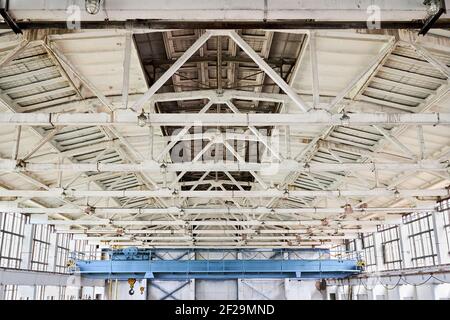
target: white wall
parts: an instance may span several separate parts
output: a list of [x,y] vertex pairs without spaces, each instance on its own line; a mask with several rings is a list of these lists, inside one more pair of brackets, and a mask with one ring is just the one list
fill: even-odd
[[195,299],[198,300],[238,300],[238,280],[195,280]]
[[326,299],[326,292],[322,292],[316,289],[316,281],[303,281],[292,279],[285,279],[285,285],[286,293],[285,295],[287,300],[322,300]]
[[436,300],[450,300],[450,284],[446,284],[448,283],[444,284],[440,284],[435,286],[434,289],[434,295]]

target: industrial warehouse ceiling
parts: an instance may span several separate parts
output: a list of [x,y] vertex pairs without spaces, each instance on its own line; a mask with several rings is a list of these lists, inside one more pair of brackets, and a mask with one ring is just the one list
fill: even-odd
[[450,31],[435,28],[424,37],[417,37],[417,30],[375,30],[359,29],[337,30],[273,30],[251,29],[216,30],[194,29],[160,30],[106,29],[40,29],[35,27],[18,36],[4,29],[0,36],[0,172],[0,195],[4,212],[22,212],[31,215],[31,222],[54,225],[57,232],[74,234],[93,243],[109,246],[176,247],[329,247],[356,237],[358,233],[375,231],[381,225],[400,223],[403,214],[432,209],[437,199],[449,197],[450,119],[449,71],[450,59]]

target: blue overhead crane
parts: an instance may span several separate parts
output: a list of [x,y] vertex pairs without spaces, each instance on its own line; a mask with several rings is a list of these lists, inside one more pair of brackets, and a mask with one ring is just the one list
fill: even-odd
[[[323,249],[316,249],[270,250],[273,254],[272,258],[244,259],[231,259],[193,260],[187,259],[190,253],[201,252],[228,252],[257,255],[260,249],[230,250],[217,249],[213,250],[204,249],[186,250],[177,259],[163,260],[161,254],[169,252],[181,252],[180,250],[168,249],[140,249],[132,247],[119,250],[110,250],[105,252],[108,256],[109,260],[94,260],[74,259],[72,272],[88,278],[128,280],[129,279],[172,280],[203,279],[215,279],[281,278],[316,279],[345,278],[362,272],[361,260],[357,258],[331,258],[329,250]],[[318,255],[315,259],[298,257],[298,253]],[[289,252],[296,252],[295,258],[289,258]]]

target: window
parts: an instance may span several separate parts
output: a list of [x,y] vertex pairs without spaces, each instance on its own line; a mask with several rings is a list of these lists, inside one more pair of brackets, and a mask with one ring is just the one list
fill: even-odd
[[75,254],[77,259],[87,259],[86,255],[87,241],[88,240],[75,240]]
[[57,234],[56,241],[56,252],[55,271],[61,273],[66,273],[67,271],[67,263],[69,256],[69,247],[71,239],[71,235],[69,234]]
[[89,250],[88,252],[89,256],[89,260],[100,260],[101,258],[101,250],[99,250],[99,246],[95,245],[89,245]]
[[404,222],[408,227],[408,236],[410,241],[413,266],[418,267],[422,266],[435,265],[436,263],[436,248],[432,217],[432,213],[428,212],[426,213],[412,213],[404,217],[403,216]]
[[447,243],[447,247],[450,254],[450,199],[445,199],[447,200],[440,201],[438,204],[438,211],[442,212],[444,221],[444,226],[446,237]]
[[379,226],[378,231],[381,235],[381,246],[383,261],[384,266],[386,270],[393,270],[402,268],[402,259],[403,261],[400,239],[399,226]]
[[351,252],[355,252],[357,250],[356,245],[356,240],[352,240],[348,242],[348,249],[347,251]]
[[100,259],[101,253],[101,252],[96,245],[89,245],[87,240],[76,240],[75,243],[75,252],[76,256],[78,259],[91,260]]
[[65,300],[66,287],[62,286],[60,286],[59,289],[59,298],[57,299],[61,300]]
[[0,267],[11,268],[20,268],[22,243],[24,235],[24,228],[27,218],[25,215],[18,213],[4,213],[0,215]]
[[32,252],[31,269],[39,271],[47,271],[49,254],[50,240],[50,235],[52,231],[52,227],[47,225],[33,225],[33,241]]
[[17,300],[18,296],[18,286],[16,285],[5,285],[5,291],[4,300]]
[[370,234],[362,235],[361,237],[362,247],[363,251],[364,249],[364,258],[366,265],[367,270],[370,271],[374,271],[376,268],[376,256],[375,247],[374,234],[372,233]]
[[330,255],[331,257],[337,259],[342,259],[346,256],[347,246],[345,242],[342,243],[331,248]]
[[45,294],[45,285],[36,285],[35,290],[35,300],[44,300]]

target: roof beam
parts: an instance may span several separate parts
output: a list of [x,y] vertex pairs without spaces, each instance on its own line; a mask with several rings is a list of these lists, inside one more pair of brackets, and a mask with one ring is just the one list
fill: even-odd
[[[343,126],[398,125],[450,125],[450,113],[424,113],[420,114],[408,113],[341,113],[331,114],[322,110],[305,113],[264,114],[258,113],[239,114],[223,113],[174,113],[145,113],[146,119],[144,125],[161,126],[184,126],[188,125],[205,126],[288,126],[322,125]],[[138,126],[138,120],[135,113],[117,110],[111,113],[34,113],[0,113],[0,125],[57,126],[103,126],[107,127],[118,126]]]
[[[364,1],[340,0],[338,5],[331,5],[326,1],[309,1],[307,6],[301,5],[296,0],[272,1],[267,6],[267,1],[261,0],[246,1],[232,0],[225,3],[220,0],[210,0],[206,2],[201,0],[193,0],[188,3],[176,1],[168,3],[162,0],[150,1],[130,0],[126,2],[106,1],[97,15],[90,15],[82,9],[81,14],[82,28],[88,29],[93,27],[92,23],[101,24],[113,28],[117,27],[117,22],[121,22],[122,27],[132,27],[132,21],[127,21],[131,16],[142,21],[140,25],[145,26],[152,21],[155,22],[147,27],[158,26],[165,26],[169,21],[178,22],[171,25],[180,28],[187,28],[181,23],[186,22],[196,23],[217,21],[258,22],[259,27],[268,25],[272,21],[280,21],[279,25],[286,29],[285,24],[292,20],[297,21],[297,25],[302,25],[300,21],[307,25],[306,21],[325,22],[334,22],[334,25],[350,27],[349,22],[361,22],[361,28],[368,28],[367,22],[368,16],[367,9],[374,1]],[[44,2],[38,2],[23,6],[22,1],[9,1],[9,12],[17,21],[19,28],[26,28],[26,21],[36,22],[45,21],[47,26],[52,22],[65,22],[62,28],[66,28],[66,3],[56,0],[48,0]],[[409,22],[426,19],[426,6],[420,1],[398,0],[396,1],[380,1],[376,3],[383,15],[382,27],[384,27],[383,22]],[[73,3],[84,7],[84,1],[78,0]],[[223,27],[233,28],[232,23],[223,23]],[[449,18],[445,13],[440,19]],[[421,22],[416,28],[423,27]],[[137,25],[139,21],[134,21]],[[315,24],[310,22],[310,26]]]
[[[284,221],[270,220],[185,220],[168,220],[116,220],[104,219],[90,220],[86,219],[70,220],[60,220],[50,219],[45,215],[33,215],[30,220],[31,224],[61,225],[66,226],[76,225],[97,226],[111,225],[120,226],[280,226],[293,227],[316,226],[324,226],[322,219],[282,220]],[[336,225],[356,225],[375,226],[385,224],[401,224],[401,217],[389,218],[367,220],[359,220],[345,219],[328,221],[330,226]]]
[[[228,208],[219,207],[201,208],[180,208],[176,207],[162,208],[133,208],[111,207],[90,207],[95,214],[109,216],[120,214],[139,214],[158,215],[163,214],[186,215],[199,214],[204,215],[233,214],[267,214],[271,215],[276,214],[302,214],[325,215],[338,215],[346,212],[346,208],[342,207],[327,207],[297,208],[269,208],[265,207],[245,208],[236,208],[232,207]],[[78,214],[86,212],[81,208],[71,208],[67,207],[49,208],[6,207],[1,210],[2,213],[9,213],[44,214]],[[403,213],[420,212],[426,212],[435,210],[435,206],[425,206],[416,208],[406,207],[382,207],[352,208],[354,214],[376,213],[399,214]]]
[[372,171],[376,170],[395,171],[449,171],[449,163],[440,163],[439,161],[425,160],[414,163],[394,162],[376,162],[360,163],[356,162],[340,163],[298,162],[294,160],[283,160],[280,162],[272,162],[264,163],[237,161],[199,161],[195,159],[191,162],[161,163],[154,161],[144,161],[140,163],[105,163],[101,162],[83,163],[39,163],[23,162],[18,165],[15,160],[0,159],[0,171],[5,172],[46,172],[50,171],[67,172],[135,172],[139,171],[158,172],[180,172],[229,171],[237,172],[248,171],[263,171],[270,168],[275,172],[324,172],[329,171],[333,172],[348,171]]
[[281,198],[292,197],[357,197],[362,196],[367,197],[371,196],[390,197],[414,197],[418,196],[423,197],[446,197],[450,196],[450,189],[438,189],[422,190],[424,189],[412,190],[393,190],[382,188],[378,188],[363,190],[279,190],[274,188],[270,188],[266,190],[242,191],[180,191],[172,189],[164,188],[156,190],[103,190],[99,191],[95,190],[71,190],[60,188],[46,190],[0,190],[0,197],[30,197],[35,198],[58,197],[122,197],[151,197],[174,198],[178,197],[207,198],[246,198],[277,197]]

